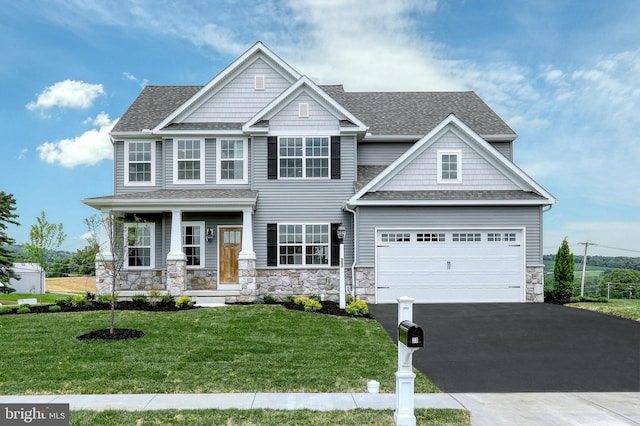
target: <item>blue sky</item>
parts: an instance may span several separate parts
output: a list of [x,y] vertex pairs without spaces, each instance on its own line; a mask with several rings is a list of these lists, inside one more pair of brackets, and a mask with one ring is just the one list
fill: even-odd
[[0,145],[0,190],[14,194],[22,226],[9,228],[9,234],[19,243],[27,242],[30,228],[41,211],[45,211],[50,221],[63,224],[68,237],[62,248],[72,251],[85,246],[83,220],[96,212],[80,202],[82,198],[112,194],[113,163],[108,132],[145,85],[203,85],[259,39],[287,62],[319,84],[343,83],[347,90],[434,91],[475,90],[519,135],[514,147],[516,163],[560,200],[545,216],[545,253],[555,253],[565,236],[576,254],[584,252],[580,242],[593,241],[588,254],[640,257],[640,138],[638,134],[640,103],[640,1],[552,0],[523,1],[503,0],[397,0],[372,7],[365,0],[216,1],[123,0],[116,2],[83,0],[4,2],[0,19],[0,125],[4,136]]

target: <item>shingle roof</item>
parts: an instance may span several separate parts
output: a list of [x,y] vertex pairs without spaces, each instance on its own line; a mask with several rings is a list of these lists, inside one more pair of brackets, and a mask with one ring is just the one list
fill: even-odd
[[[515,138],[515,132],[485,103],[473,92],[345,92],[342,85],[319,86],[330,96],[368,126],[371,135],[403,135],[420,136],[426,134],[452,113],[482,136],[495,135],[511,135]],[[203,86],[146,86],[112,130],[112,132],[138,132],[144,129],[152,129],[200,90]],[[175,123],[167,127],[172,129],[215,130],[234,130],[240,128],[240,123]]]
[[504,200],[508,201],[523,200],[539,201],[545,198],[534,192],[515,190],[440,190],[438,191],[384,191],[370,192],[365,194],[360,198],[363,200],[422,200],[445,201],[495,201]]
[[146,86],[114,127],[111,132],[138,132],[144,129],[152,129],[170,114],[197,92],[203,86]]
[[372,135],[425,135],[452,113],[479,134],[483,136],[494,135],[513,135],[514,139],[517,134],[475,93],[470,91],[464,92],[346,92],[342,85],[321,85],[324,91],[368,126]]
[[205,190],[169,189],[136,192],[120,194],[109,196],[90,198],[86,201],[96,200],[94,201],[107,200],[179,200],[186,199],[190,200],[199,199],[203,200],[208,199],[256,199],[258,195],[258,191],[243,189],[213,189]]

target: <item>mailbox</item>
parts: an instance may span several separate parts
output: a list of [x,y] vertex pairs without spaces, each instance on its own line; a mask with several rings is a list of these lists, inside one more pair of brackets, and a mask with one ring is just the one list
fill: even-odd
[[398,326],[398,341],[402,343],[407,347],[412,348],[420,348],[424,346],[424,335],[423,330],[420,326],[410,321],[406,320],[401,322]]

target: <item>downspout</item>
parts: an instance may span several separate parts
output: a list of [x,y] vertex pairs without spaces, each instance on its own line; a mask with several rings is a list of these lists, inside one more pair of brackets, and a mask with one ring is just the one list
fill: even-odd
[[347,200],[345,201],[342,209],[353,214],[353,263],[351,267],[352,279],[351,291],[351,295],[355,298],[356,294],[356,278],[355,269],[357,258],[357,216],[356,211],[349,208]]

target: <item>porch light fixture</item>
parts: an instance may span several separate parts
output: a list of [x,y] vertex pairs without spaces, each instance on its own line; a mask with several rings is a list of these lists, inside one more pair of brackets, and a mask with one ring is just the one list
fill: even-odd
[[212,228],[207,228],[206,233],[206,238],[207,242],[212,242],[214,238],[214,234]]
[[337,229],[336,233],[340,243],[339,246],[339,286],[339,305],[340,309],[345,309],[346,305],[345,284],[344,257],[344,238],[346,234],[346,229],[344,225],[340,224]]

